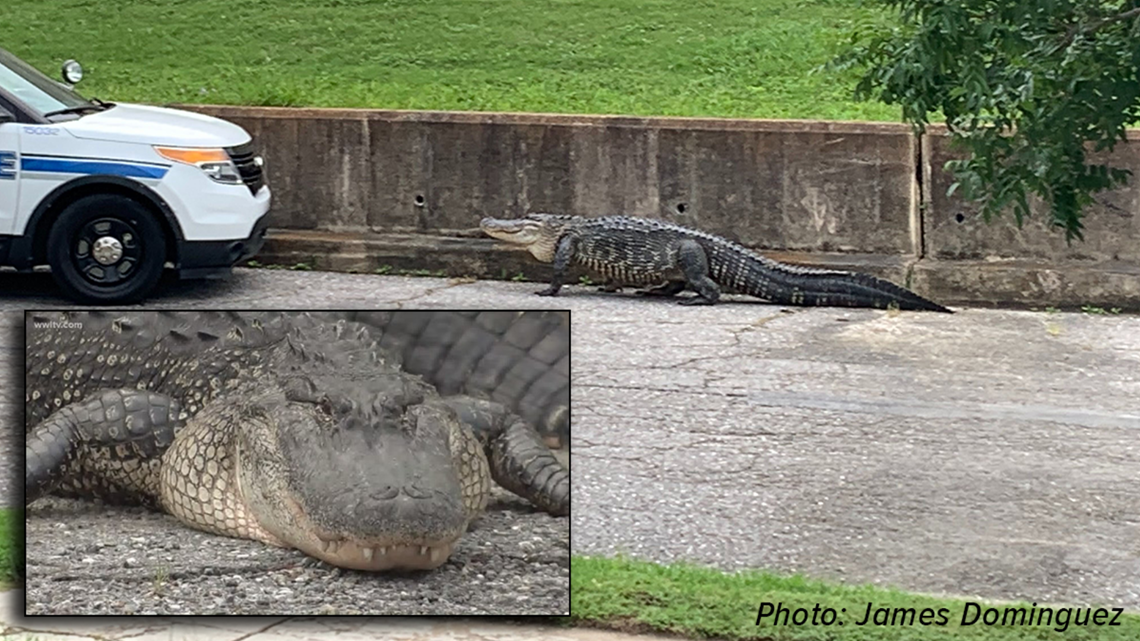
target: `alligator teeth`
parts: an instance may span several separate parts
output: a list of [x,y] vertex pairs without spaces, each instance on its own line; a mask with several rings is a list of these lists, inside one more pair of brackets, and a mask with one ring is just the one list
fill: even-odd
[[364,547],[362,550],[362,555],[366,561],[372,561],[374,552],[372,548],[368,547]]
[[436,563],[441,561],[445,556],[445,550],[441,547],[431,548],[431,562]]
[[419,554],[422,555],[426,555],[428,552],[428,547],[422,545],[419,549]]
[[380,547],[376,549],[381,556],[386,556],[388,548],[386,547]]

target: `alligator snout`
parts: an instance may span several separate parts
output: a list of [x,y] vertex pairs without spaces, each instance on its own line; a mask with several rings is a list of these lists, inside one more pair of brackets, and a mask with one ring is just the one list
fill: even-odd
[[[452,500],[445,492],[413,484],[390,485],[341,501],[336,500],[314,512],[304,511],[309,523],[286,535],[291,544],[331,564],[352,569],[371,570],[424,570],[438,567],[447,561],[455,544],[466,528],[467,516],[460,501]],[[344,515],[347,519],[329,518],[331,514]]]

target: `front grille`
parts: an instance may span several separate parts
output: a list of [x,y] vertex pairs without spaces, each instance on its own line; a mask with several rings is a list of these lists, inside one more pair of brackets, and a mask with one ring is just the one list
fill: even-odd
[[257,156],[252,139],[250,142],[236,147],[231,147],[226,150],[241,176],[244,183],[255,196],[265,184],[263,166],[256,161]]

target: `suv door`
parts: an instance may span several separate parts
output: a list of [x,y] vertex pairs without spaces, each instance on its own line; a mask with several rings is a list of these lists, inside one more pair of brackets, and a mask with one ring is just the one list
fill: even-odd
[[0,103],[0,234],[9,234],[13,233],[17,212],[19,185],[20,125],[16,123],[13,114]]

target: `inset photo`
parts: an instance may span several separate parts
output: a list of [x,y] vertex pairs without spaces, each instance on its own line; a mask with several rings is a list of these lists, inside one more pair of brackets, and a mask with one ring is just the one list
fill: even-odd
[[562,311],[35,311],[26,313],[25,614],[30,615],[567,615],[570,608],[570,313]]

